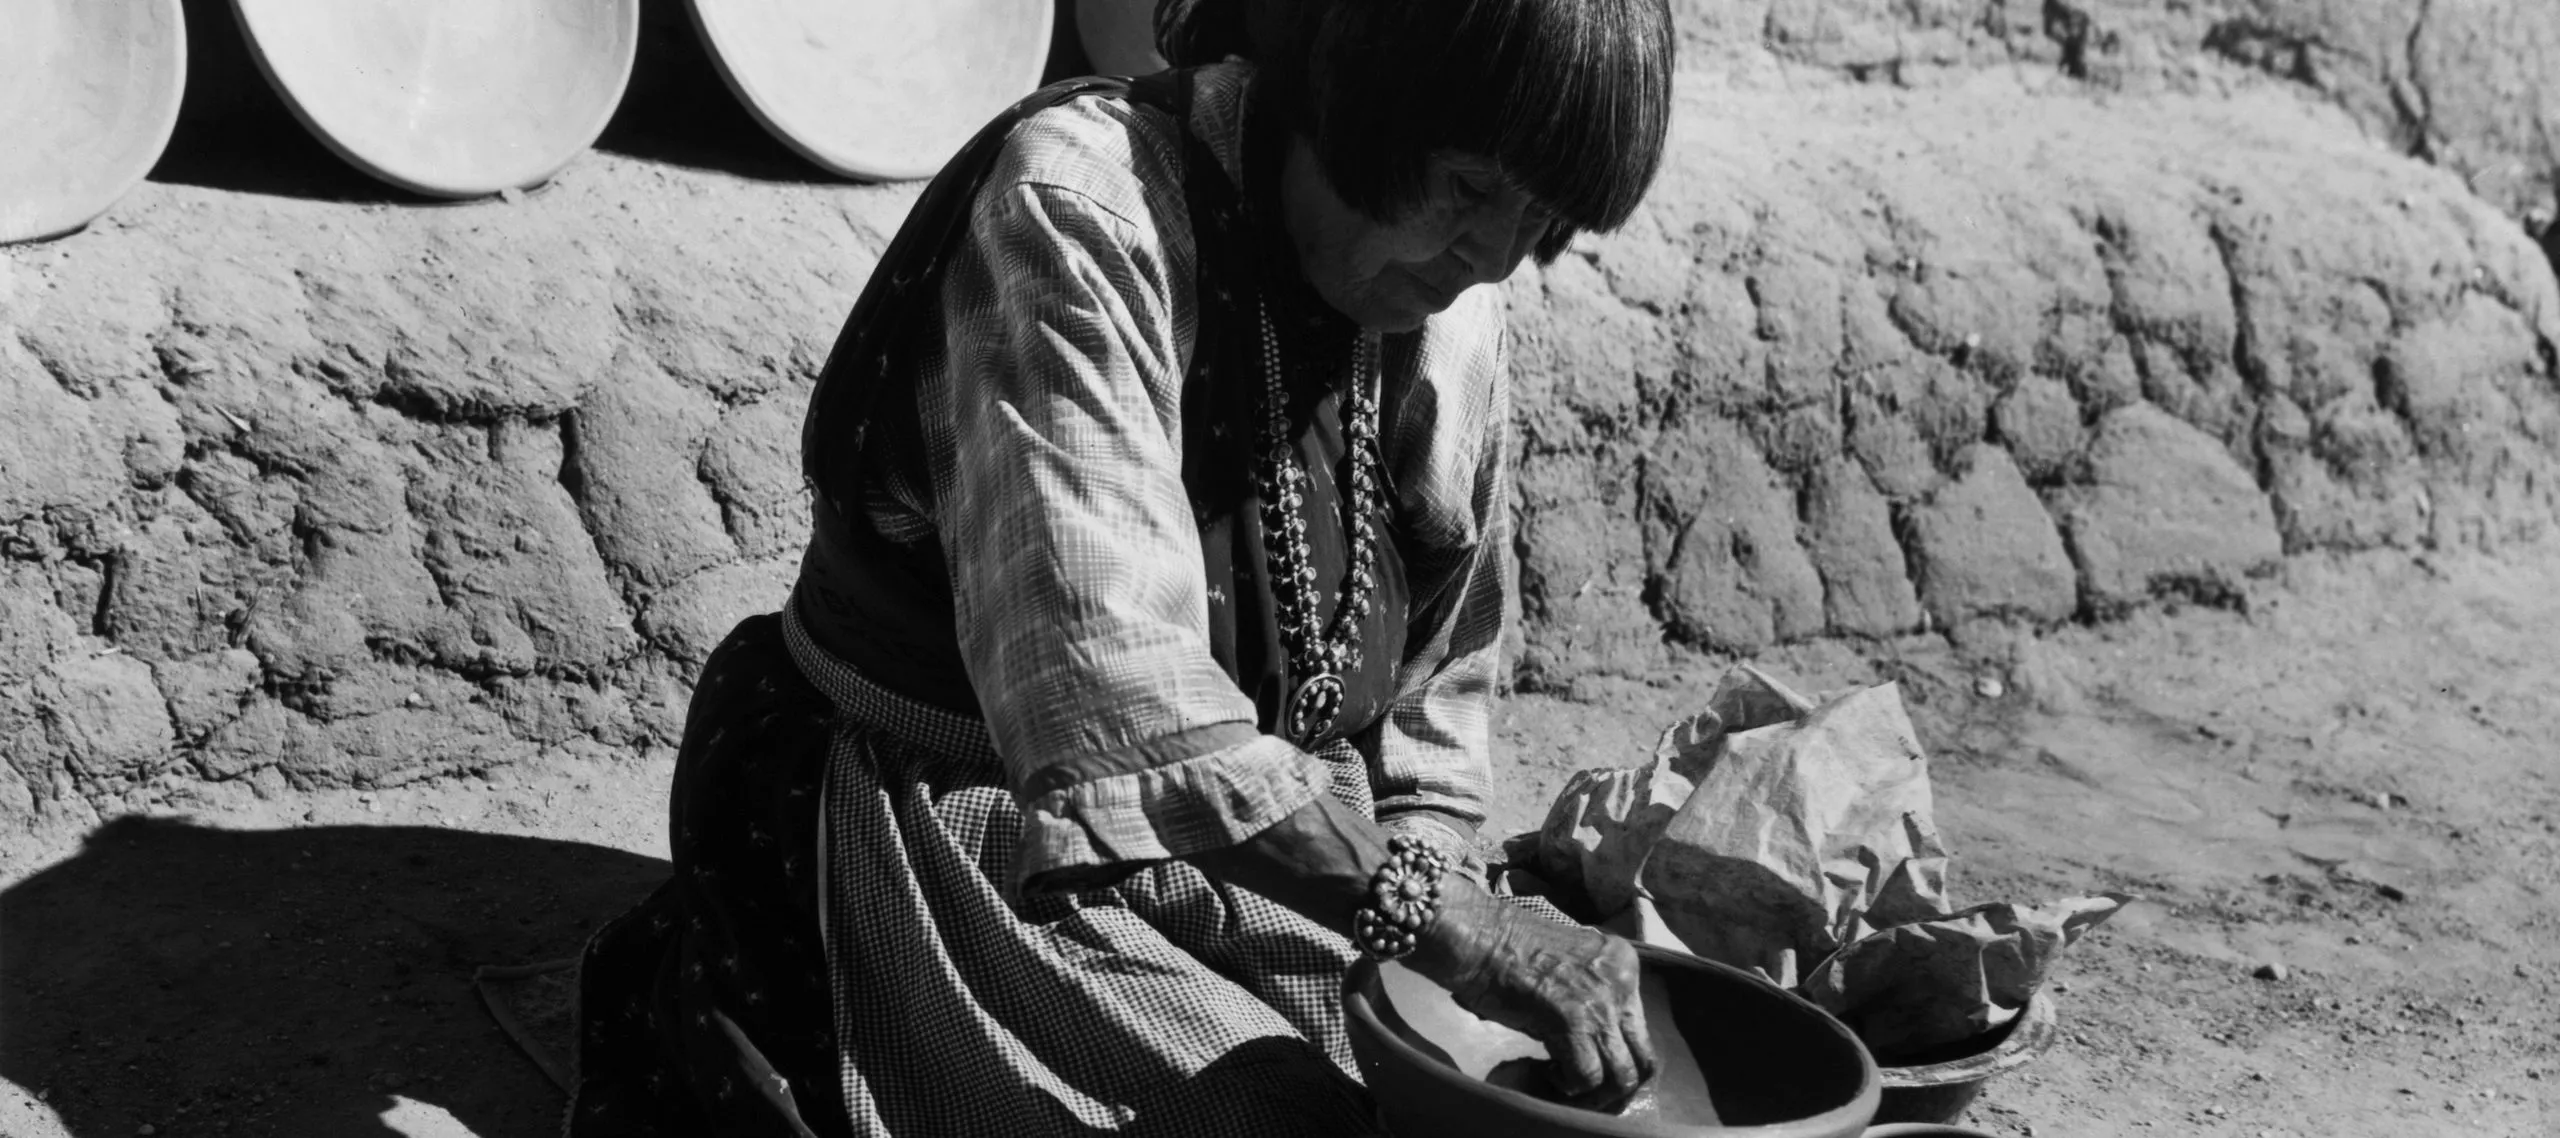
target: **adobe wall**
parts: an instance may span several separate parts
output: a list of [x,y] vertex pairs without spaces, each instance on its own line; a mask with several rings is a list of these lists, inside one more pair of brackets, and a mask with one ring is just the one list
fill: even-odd
[[[1637,224],[1509,285],[1518,345],[1522,682],[1645,670],[1683,649],[1746,653],[1790,638],[1887,635],[1978,621],[2095,621],[2163,594],[2213,601],[2239,576],[2306,549],[2503,543],[2552,524],[2560,428],[2560,292],[2524,227],[2449,171],[2375,144],[2349,113],[2259,82],[2218,93],[2104,91],[2067,77],[1989,66],[1929,84],[1691,82],[1669,173]],[[692,672],[733,621],[782,599],[805,527],[793,447],[809,380],[912,190],[749,179],[597,152],[526,198],[429,208],[150,183],[84,234],[0,253],[0,834],[78,825],[206,780],[284,786],[390,784],[572,752],[627,753],[676,738]]]

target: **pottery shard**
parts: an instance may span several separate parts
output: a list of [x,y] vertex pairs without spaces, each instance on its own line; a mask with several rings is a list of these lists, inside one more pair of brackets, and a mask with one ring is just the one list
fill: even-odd
[[2198,429],[2146,403],[2117,409],[2102,420],[2088,455],[2088,483],[2055,491],[2052,501],[2077,562],[2088,602],[2099,611],[2119,609],[2164,591],[2227,593],[2246,573],[2281,556],[2282,545],[2269,502],[2252,479],[2220,444]]
[[1950,627],[1981,617],[2015,617],[2047,622],[2068,618],[2076,608],[2076,587],[2071,563],[2055,525],[2004,449],[1978,443],[1957,456],[1957,477],[1924,503],[1911,508],[1908,519],[1910,553],[1922,605],[1938,624]]
[[1856,635],[1885,636],[1909,630],[1919,625],[1921,610],[1902,548],[1893,537],[1890,507],[1859,464],[1836,457],[1810,473],[1805,498],[1806,543],[1825,585],[1824,610],[1832,631]]

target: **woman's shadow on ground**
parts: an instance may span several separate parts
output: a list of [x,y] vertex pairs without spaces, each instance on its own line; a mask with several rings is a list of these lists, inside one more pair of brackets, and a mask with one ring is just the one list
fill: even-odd
[[328,827],[279,831],[222,831],[173,820],[126,818],[99,827],[79,853],[0,894],[0,1075],[43,1097],[75,1136],[124,1138],[149,1123],[161,1133],[340,1135],[401,1132],[382,1116],[395,1110],[432,1119],[437,1107],[483,1138],[556,1134],[562,1096],[493,1024],[469,981],[475,966],[573,956],[594,927],[640,899],[667,874],[665,862],[593,845],[426,828]]

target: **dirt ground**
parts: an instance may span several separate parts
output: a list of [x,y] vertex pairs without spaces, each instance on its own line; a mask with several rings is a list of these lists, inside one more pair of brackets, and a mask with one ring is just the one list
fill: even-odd
[[[2107,886],[2145,899],[2068,954],[2058,979],[2061,1039],[2035,1066],[1992,1085],[1970,1122],[2000,1135],[2560,1135],[2560,843],[2560,651],[2560,546],[2497,555],[2300,557],[2227,609],[2154,610],[2109,626],[1879,643],[1822,642],[1764,654],[1761,664],[1808,687],[1897,679],[1932,754],[1940,823],[1957,855],[1957,899],[2038,901]],[[560,957],[663,873],[662,794],[670,760],[511,769],[387,790],[253,797],[245,786],[191,787],[152,813],[107,823],[76,849],[10,851],[0,867],[0,1132],[16,1137],[159,1135],[554,1134],[559,1096],[490,1023],[467,980],[473,965]],[[1512,699],[1500,716],[1498,828],[1528,829],[1572,769],[1639,761],[1660,725],[1701,699],[1722,664],[1701,659],[1682,672]]]

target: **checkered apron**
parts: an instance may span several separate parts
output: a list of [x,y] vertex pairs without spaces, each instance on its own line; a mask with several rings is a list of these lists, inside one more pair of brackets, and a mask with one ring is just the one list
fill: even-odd
[[[1366,1095],[1355,1083],[1337,992],[1354,952],[1345,939],[1256,895],[1215,882],[1184,862],[1160,863],[1106,890],[1010,902],[1001,889],[1021,822],[983,723],[897,696],[823,652],[788,606],[783,621],[791,658],[842,715],[825,767],[820,836],[822,927],[845,1109],[857,1134],[1010,1135],[1100,1130],[1191,1135],[1353,1135],[1373,1129]],[[1335,793],[1367,813],[1367,788],[1352,764]]]

